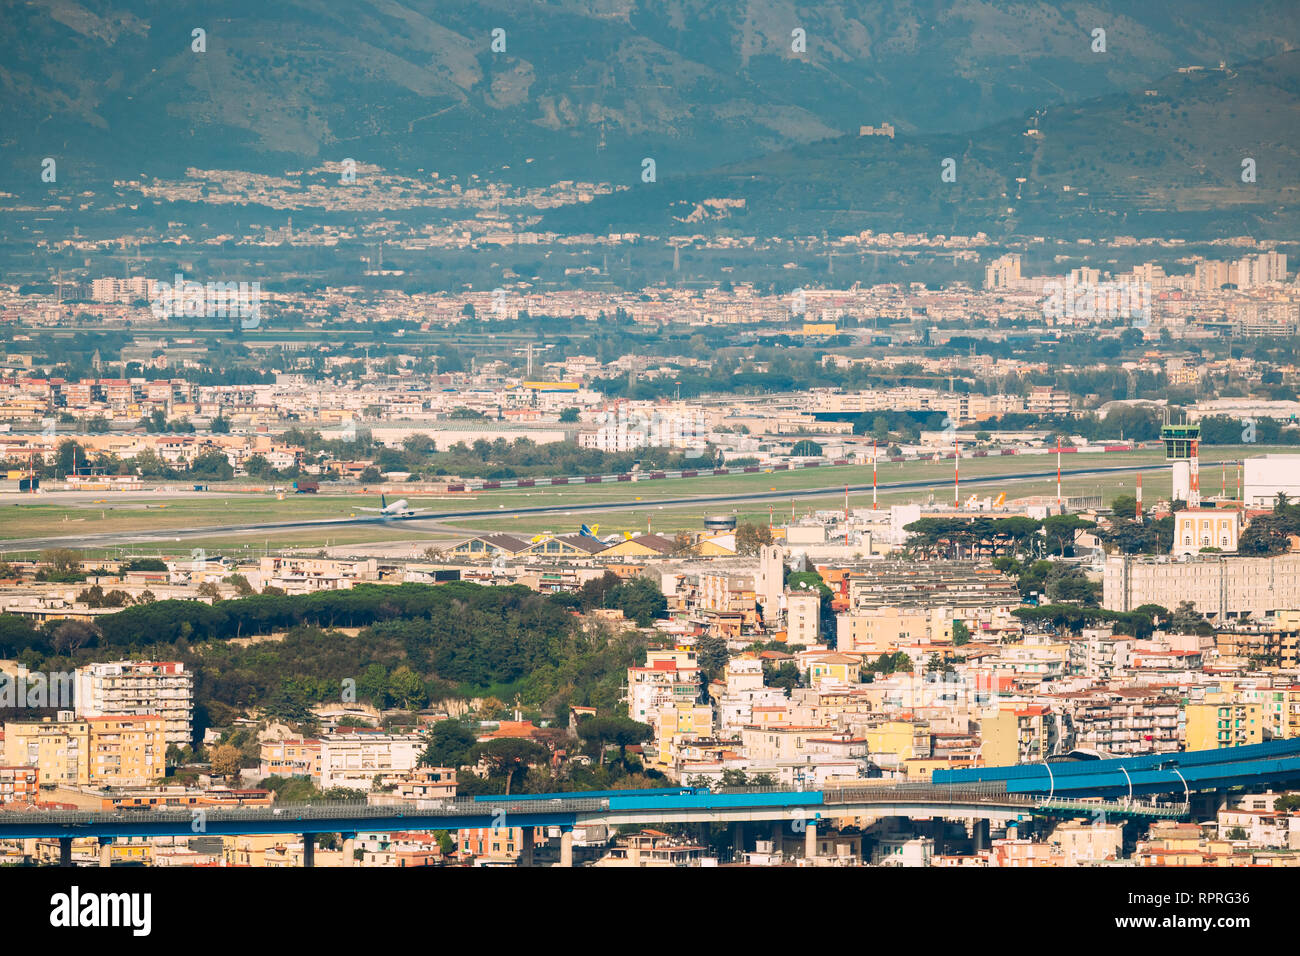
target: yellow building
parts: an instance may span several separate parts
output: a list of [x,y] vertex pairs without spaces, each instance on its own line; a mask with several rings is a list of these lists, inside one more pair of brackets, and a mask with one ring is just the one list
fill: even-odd
[[807,654],[804,659],[811,686],[816,688],[824,682],[855,685],[861,680],[861,658],[834,652]]
[[39,722],[25,723],[5,722],[4,763],[9,766],[35,766],[39,768],[41,783],[46,784],[86,785],[90,783],[90,765],[89,725],[86,720],[66,719],[54,720],[47,718]]
[[[274,868],[301,868],[304,864],[304,846],[302,837],[284,834],[246,834],[222,836],[224,861],[227,865]],[[313,856],[313,866],[336,867],[348,865],[342,850],[326,850],[316,847]]]
[[904,610],[894,607],[879,607],[837,615],[837,648],[844,652],[859,652],[873,654],[894,653],[900,645],[918,643],[951,644],[953,620],[943,609],[921,610]]
[[1267,688],[1260,692],[1266,697],[1265,710],[1263,717],[1274,738],[1293,738],[1300,737],[1300,686]]
[[167,747],[164,719],[160,716],[104,716],[86,718],[89,729],[89,775],[91,784],[115,787],[145,786],[165,776],[165,755]]
[[1216,749],[1262,743],[1264,722],[1261,704],[1225,698],[1220,695],[1206,695],[1214,697],[1203,703],[1189,703],[1186,707],[1186,736],[1185,749],[1190,750]]
[[1018,763],[1018,723],[1014,710],[995,709],[982,713],[980,722],[981,756],[985,766],[1009,766]]
[[908,721],[888,721],[877,725],[864,728],[861,735],[867,742],[869,754],[894,754],[900,762],[920,757],[930,757],[930,731],[928,723]]
[[599,554],[602,559],[617,557],[641,557],[645,558],[660,557],[672,554],[678,548],[675,539],[656,534],[641,534],[630,537],[607,548]]
[[656,725],[656,749],[651,753],[647,748],[647,756],[653,756],[655,762],[661,767],[671,765],[679,741],[686,739],[709,738],[713,731],[713,713],[711,705],[674,702],[660,707]]
[[1041,705],[1018,704],[1013,707],[991,709],[982,713],[980,722],[981,758],[985,766],[1006,766],[1022,763],[1043,762],[1052,751],[1057,739],[1058,731],[1055,716],[1049,709]]
[[[931,782],[933,771],[951,769],[955,766],[954,761],[947,758],[916,758],[905,762],[903,767],[905,776],[908,781],[916,781],[926,783]],[[968,766],[964,762],[961,766]]]

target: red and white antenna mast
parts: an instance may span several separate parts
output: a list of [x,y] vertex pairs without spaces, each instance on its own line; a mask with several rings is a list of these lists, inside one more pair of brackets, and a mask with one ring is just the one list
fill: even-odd
[[959,483],[959,465],[960,457],[958,436],[954,435],[954,508],[960,508]]
[[1057,459],[1057,496],[1058,514],[1061,510],[1062,502],[1061,479],[1061,454],[1062,452],[1060,436],[1058,434],[1056,447]]
[[1199,477],[1199,463],[1198,440],[1194,438],[1191,442],[1190,475],[1190,495],[1192,500],[1188,502],[1190,507],[1195,508],[1200,506]]
[[873,470],[873,510],[876,510],[878,506],[877,501],[877,442],[873,440],[873,454],[872,458]]

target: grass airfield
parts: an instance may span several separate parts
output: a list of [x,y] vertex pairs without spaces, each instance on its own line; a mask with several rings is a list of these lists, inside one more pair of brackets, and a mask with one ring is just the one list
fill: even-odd
[[[706,514],[735,514],[738,519],[766,523],[770,512],[779,523],[791,514],[791,500],[658,504],[665,499],[805,490],[871,483],[871,466],[854,465],[766,473],[469,492],[455,495],[405,494],[399,485],[386,493],[390,502],[404,497],[412,507],[427,509],[431,520],[446,512],[497,510],[499,516],[456,517],[441,525],[437,520],[357,523],[313,528],[305,523],[326,519],[375,518],[360,507],[378,508],[378,491],[334,490],[327,483],[317,495],[262,493],[217,486],[208,491],[155,489],[136,492],[46,492],[36,495],[0,494],[0,541],[107,534],[131,534],[214,529],[211,535],[186,536],[176,543],[176,554],[199,548],[226,553],[406,542],[407,551],[422,541],[434,546],[479,531],[570,532],[583,523],[600,522],[602,532],[699,530]],[[969,480],[1029,471],[1055,471],[1055,454],[962,459],[962,496],[995,497],[1004,491],[1009,498],[1055,494],[1055,477],[968,484]],[[879,483],[933,481],[929,487],[879,491],[878,504],[952,502],[952,462],[944,461],[879,462]],[[1063,468],[1128,466],[1143,471],[1145,501],[1151,503],[1170,494],[1170,474],[1160,450],[1063,456]],[[1105,501],[1134,492],[1134,474],[1115,473],[1090,476],[1065,476],[1062,487],[1068,496],[1100,496]],[[1207,496],[1219,494],[1222,471],[1217,463],[1284,449],[1251,446],[1204,448],[1201,458],[1202,490]],[[843,492],[794,500],[794,513],[844,508]],[[118,547],[88,545],[87,554],[166,553],[167,541]],[[513,508],[570,506],[582,511],[542,515],[511,514]],[[285,522],[289,528],[219,532],[220,526]],[[870,507],[871,491],[853,491],[849,504],[855,508]],[[601,504],[632,503],[643,499],[645,508],[600,511]],[[1228,466],[1225,479],[1229,496],[1236,491],[1236,467]]]

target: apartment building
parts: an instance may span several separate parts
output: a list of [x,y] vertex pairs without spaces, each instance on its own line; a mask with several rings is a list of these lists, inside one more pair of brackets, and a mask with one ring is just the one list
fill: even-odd
[[854,613],[869,608],[894,607],[907,611],[943,607],[955,611],[974,608],[1008,610],[1020,606],[1021,598],[1013,581],[995,569],[990,562],[964,561],[926,562],[883,561],[850,571],[847,575],[850,607]]
[[663,709],[673,705],[693,706],[699,697],[699,671],[694,652],[685,648],[670,650],[652,650],[648,652],[646,666],[628,668],[628,689],[629,715],[634,720],[654,725]]
[[341,731],[324,737],[320,741],[320,762],[319,787],[323,790],[339,787],[369,791],[375,777],[401,772],[409,773],[415,769],[427,743],[423,735]]
[[157,716],[161,718],[167,743],[183,747],[192,744],[193,696],[193,674],[186,671],[183,662],[120,661],[85,665],[76,671],[76,715],[83,718],[110,715]]
[[1135,686],[1131,687],[1101,687],[1053,695],[1062,713],[1066,747],[1095,750],[1116,755],[1172,752],[1181,749],[1184,736],[1184,713],[1180,700],[1157,688]]
[[1177,561],[1165,556],[1109,555],[1105,562],[1103,576],[1103,607],[1109,610],[1129,611],[1147,603],[1175,609],[1182,601],[1190,601],[1197,611],[1217,624],[1250,615],[1257,617],[1300,608],[1300,553],[1285,553],[1276,556],[1254,557],[1196,554]]
[[39,767],[41,782],[56,785],[87,785],[117,787],[138,787],[147,785],[164,776],[166,744],[162,718],[156,716],[110,715],[78,719],[70,712],[60,712],[57,718],[27,723],[5,723],[5,764]]
[[987,766],[1005,766],[1021,763],[1039,763],[1057,750],[1060,739],[1060,730],[1057,716],[1047,706],[1036,704],[1023,704],[992,709],[986,712],[980,719],[981,754]]
[[953,619],[941,608],[916,608],[908,609],[884,606],[868,608],[836,615],[836,648],[847,653],[862,653],[876,655],[894,652],[901,645],[912,643],[934,643],[952,645]]
[[1085,628],[1080,637],[1068,638],[1068,668],[1070,674],[1106,681],[1128,666],[1130,654],[1136,641],[1132,635],[1115,635],[1109,629]]
[[89,728],[86,721],[75,719],[72,711],[62,711],[57,718],[28,723],[5,722],[4,731],[4,764],[12,766],[33,766],[39,768],[42,781],[51,785],[86,785],[90,783]]
[[112,787],[141,787],[165,776],[165,756],[167,747],[163,718],[156,716],[110,715],[85,718],[88,731],[89,782],[93,785]]
[[316,739],[287,739],[285,740],[263,742],[260,746],[260,773],[262,777],[275,776],[304,776],[318,779],[321,775],[321,741]]
[[1227,699],[1222,695],[1212,695],[1216,698],[1203,703],[1189,703],[1186,707],[1186,750],[1216,749],[1262,743],[1265,719],[1261,703]]
[[794,645],[812,646],[818,643],[821,633],[820,623],[821,593],[817,590],[810,589],[798,591],[787,591],[785,597],[787,612],[787,643]]
[[382,792],[372,792],[366,797],[371,805],[391,805],[408,804],[417,806],[429,802],[440,803],[455,799],[458,785],[456,768],[448,767],[421,767],[409,772],[381,775],[380,785],[384,788]]
[[23,806],[36,803],[39,799],[39,785],[40,775],[39,768],[34,766],[0,766],[0,806],[10,805]]

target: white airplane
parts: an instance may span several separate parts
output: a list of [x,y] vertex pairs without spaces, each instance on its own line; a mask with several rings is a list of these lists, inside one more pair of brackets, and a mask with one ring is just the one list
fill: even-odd
[[395,517],[409,517],[428,510],[424,508],[411,508],[405,499],[400,499],[390,504],[386,502],[386,497],[381,493],[381,508],[375,508],[363,507],[356,509],[360,511],[375,512],[384,518]]

